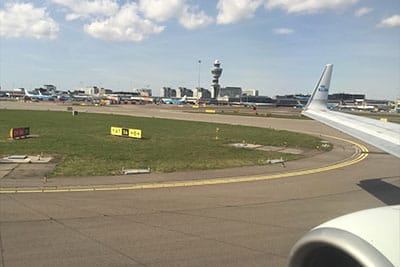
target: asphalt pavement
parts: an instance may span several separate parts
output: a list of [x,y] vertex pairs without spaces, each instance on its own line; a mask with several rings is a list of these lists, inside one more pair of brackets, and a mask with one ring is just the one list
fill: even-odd
[[[22,175],[8,176],[9,170],[0,169],[0,184],[2,189],[50,189],[55,191],[29,193],[25,192],[0,194],[0,266],[212,266],[285,266],[291,247],[307,230],[327,220],[356,210],[400,203],[400,160],[367,145],[370,153],[365,158],[357,147],[345,141],[330,139],[336,144],[333,152],[318,154],[311,158],[288,163],[286,168],[276,165],[195,172],[130,176],[63,178],[45,181],[39,176],[33,179]],[[170,118],[212,121],[310,132],[355,140],[317,122],[281,119],[182,113],[178,110],[147,107],[123,106],[107,108],[108,112]],[[64,106],[31,103],[6,105],[0,102],[0,117],[2,108],[39,109],[53,109],[66,110]],[[169,185],[183,182],[182,186],[139,187],[127,190],[128,185]],[[228,181],[212,184],[194,184],[206,180]],[[56,191],[60,188],[79,188],[76,192]],[[295,174],[269,179],[283,173]],[[238,182],[228,182],[232,179],[244,179]],[[320,170],[308,174],[305,170]],[[242,177],[263,178],[246,180]],[[105,188],[109,190],[91,190]]]

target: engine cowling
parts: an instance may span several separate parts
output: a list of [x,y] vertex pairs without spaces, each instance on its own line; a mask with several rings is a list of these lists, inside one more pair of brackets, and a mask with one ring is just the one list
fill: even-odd
[[289,267],[337,267],[357,267],[361,266],[382,267],[400,267],[400,205],[366,210],[357,212],[342,216],[327,222],[313,229],[303,236],[294,246],[291,251],[289,261]]

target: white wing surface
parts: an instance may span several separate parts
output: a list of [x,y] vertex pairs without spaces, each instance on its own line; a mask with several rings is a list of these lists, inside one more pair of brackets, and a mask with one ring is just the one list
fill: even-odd
[[380,121],[364,117],[329,110],[327,107],[328,96],[331,77],[333,68],[333,64],[327,64],[325,68],[303,113],[306,116],[319,121],[343,132],[353,136],[382,150],[400,158],[400,125],[393,123]]

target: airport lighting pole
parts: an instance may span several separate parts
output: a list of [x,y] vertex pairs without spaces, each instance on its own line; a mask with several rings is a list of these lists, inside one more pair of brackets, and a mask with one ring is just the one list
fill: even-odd
[[200,60],[198,60],[198,91],[200,88],[200,75],[201,65],[202,61]]

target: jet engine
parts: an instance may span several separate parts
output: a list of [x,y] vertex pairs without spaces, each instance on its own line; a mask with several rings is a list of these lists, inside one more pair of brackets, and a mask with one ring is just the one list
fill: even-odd
[[346,215],[327,222],[313,229],[303,236],[294,246],[291,251],[289,261],[289,267],[361,267],[400,267],[400,205],[378,208],[361,211]]

